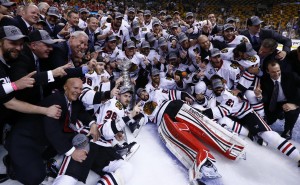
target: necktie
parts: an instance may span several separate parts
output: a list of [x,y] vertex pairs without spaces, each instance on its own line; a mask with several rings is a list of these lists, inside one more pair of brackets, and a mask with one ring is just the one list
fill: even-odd
[[31,26],[29,26],[28,29],[28,33],[31,33],[33,31],[33,27]]
[[40,64],[38,59],[34,62],[37,62],[34,64],[36,64],[37,78],[37,82],[39,82],[38,87],[39,85],[40,99],[41,100],[43,100],[43,88],[41,84],[40,77],[39,79],[40,69]]
[[276,81],[275,82],[271,98],[269,106],[269,111],[272,112],[276,109],[277,101],[279,90],[279,83],[280,82]]
[[252,37],[253,45],[258,45],[258,38],[255,36]]
[[71,103],[68,103],[67,106],[68,111],[66,112],[66,116],[64,126],[64,132],[74,132],[74,130],[70,128],[71,116]]

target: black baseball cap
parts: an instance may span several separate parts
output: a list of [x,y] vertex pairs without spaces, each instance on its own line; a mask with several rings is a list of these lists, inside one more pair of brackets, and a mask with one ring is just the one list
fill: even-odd
[[39,41],[43,42],[43,43],[51,45],[57,42],[58,41],[53,40],[50,36],[48,32],[44,30],[36,30],[32,31],[29,35],[30,42]]
[[4,27],[0,27],[0,39],[1,39],[5,38],[3,39],[14,40],[18,40],[23,38],[24,39],[28,40],[28,37],[25,35],[23,35],[19,28],[18,28],[14,26],[2,26]]

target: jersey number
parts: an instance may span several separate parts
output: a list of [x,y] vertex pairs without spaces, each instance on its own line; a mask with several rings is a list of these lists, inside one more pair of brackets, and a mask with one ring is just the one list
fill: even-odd
[[228,99],[226,103],[226,105],[232,107],[234,103],[234,101],[230,99]]
[[104,119],[107,119],[116,120],[117,116],[117,114],[116,113],[111,111],[112,110],[110,110],[106,112],[106,115]]

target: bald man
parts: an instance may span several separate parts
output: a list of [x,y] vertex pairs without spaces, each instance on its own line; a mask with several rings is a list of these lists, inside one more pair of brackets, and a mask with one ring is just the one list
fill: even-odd
[[[40,184],[46,176],[46,170],[42,155],[48,146],[52,146],[59,155],[65,155],[68,160],[70,165],[78,163],[84,166],[91,163],[91,161],[83,162],[87,159],[88,155],[87,151],[74,148],[72,144],[72,138],[78,133],[77,127],[73,124],[80,120],[83,125],[90,128],[88,135],[90,135],[94,140],[98,140],[99,134],[98,127],[90,115],[86,112],[82,102],[77,100],[82,90],[82,81],[78,78],[69,78],[64,86],[64,92],[57,92],[44,99],[41,106],[52,105],[59,105],[61,108],[61,115],[59,119],[48,119],[43,116],[31,115],[18,122],[12,132],[11,136],[8,140],[7,147],[11,160],[10,162],[12,171],[14,171],[15,177],[17,180],[24,184]],[[87,170],[87,173],[82,172],[75,178],[81,181],[85,181],[89,170]],[[73,171],[64,171],[63,174],[65,173],[69,175],[76,173]],[[25,121],[26,125],[23,125]]]

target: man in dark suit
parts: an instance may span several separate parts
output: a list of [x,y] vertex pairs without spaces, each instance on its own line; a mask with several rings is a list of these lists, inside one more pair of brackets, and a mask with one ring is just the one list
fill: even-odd
[[[70,78],[66,83],[64,87],[64,92],[56,92],[42,101],[41,106],[53,105],[57,105],[61,107],[61,116],[57,119],[49,119],[40,116],[32,115],[25,117],[16,124],[7,142],[7,148],[11,157],[12,165],[16,175],[16,179],[25,184],[36,185],[41,183],[44,179],[46,175],[46,170],[43,160],[42,154],[47,146],[52,146],[56,150],[58,154],[66,155],[62,168],[60,172],[59,176],[63,176],[67,175],[74,178],[85,183],[85,181],[93,163],[96,172],[100,172],[111,160],[115,160],[116,156],[113,149],[109,148],[104,152],[102,147],[90,142],[90,150],[88,151],[83,149],[75,148],[72,144],[72,139],[77,133],[75,123],[79,120],[86,126],[90,127],[89,135],[93,138],[94,141],[98,140],[99,134],[98,127],[93,119],[86,111],[82,103],[77,99],[82,90],[82,81],[78,78]],[[119,91],[114,91],[117,93],[111,95],[116,95]],[[99,163],[94,162],[96,159]]]
[[31,103],[36,104],[42,100],[45,96],[50,94],[44,94],[43,86],[48,85],[48,83],[54,82],[56,78],[66,76],[68,71],[64,71],[71,67],[71,63],[54,69],[50,69],[43,71],[41,70],[40,66],[43,61],[48,58],[52,50],[52,45],[57,42],[51,39],[48,33],[44,30],[35,30],[29,34],[30,42],[26,45],[25,45],[23,50],[18,60],[11,65],[11,79],[16,80],[34,71],[38,72],[32,77],[36,80],[33,88],[20,91],[16,93],[16,97],[24,101]]
[[45,18],[46,25],[44,26],[44,30],[45,30],[50,34],[51,38],[55,38],[57,37],[56,35],[58,32],[58,25],[57,25],[59,17],[59,12],[58,8],[54,7],[50,7],[47,12]]
[[286,62],[291,66],[291,70],[296,73],[300,76],[300,47],[299,45],[297,49],[290,52],[288,54],[286,58]]
[[289,52],[291,48],[292,44],[291,39],[290,39],[279,34],[273,30],[269,29],[261,29],[261,23],[264,23],[257,16],[253,16],[247,20],[247,27],[248,29],[241,32],[240,34],[246,36],[250,41],[254,49],[254,50],[258,52],[260,47],[263,40],[267,38],[271,38],[275,40],[279,43],[283,45],[283,51],[281,51],[278,55],[279,59],[285,57],[287,52]]
[[97,36],[101,34],[99,32],[95,33],[95,32],[98,27],[98,22],[99,22],[97,18],[93,17],[91,17],[87,19],[87,29],[86,27],[85,32],[89,37],[88,43],[89,47],[88,51],[90,52],[94,52],[95,50],[94,46],[97,41]]
[[70,34],[76,31],[80,31],[81,30],[78,26],[79,20],[79,16],[78,12],[74,11],[75,10],[70,10],[67,14],[67,23],[63,26],[59,24],[57,30],[54,34],[56,34],[57,38],[66,39],[68,39],[70,36]]
[[261,91],[259,88],[255,90],[256,97],[261,98],[263,102],[267,121],[269,125],[273,124],[277,119],[279,115],[284,114],[285,120],[284,131],[281,136],[290,139],[292,136],[292,131],[295,124],[298,118],[300,111],[299,107],[300,103],[300,93],[299,89],[300,85],[300,77],[293,73],[281,73],[280,66],[277,61],[270,61],[267,66],[267,73],[270,75],[265,75],[261,80]]
[[32,31],[34,30],[33,24],[35,24],[38,22],[39,18],[39,10],[37,6],[33,4],[30,4],[26,6],[25,5],[24,10],[22,16],[17,16],[14,18],[10,18],[6,17],[1,20],[1,24],[0,26],[11,25],[13,25],[17,27],[21,30],[22,34],[27,35]]

